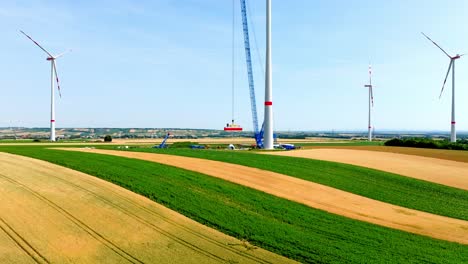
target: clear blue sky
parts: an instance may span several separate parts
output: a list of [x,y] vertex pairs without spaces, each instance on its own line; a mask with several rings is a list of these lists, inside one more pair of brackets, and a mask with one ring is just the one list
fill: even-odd
[[[231,50],[232,0],[171,0],[134,1],[128,0],[84,1],[0,1],[0,30],[2,34],[0,45],[2,102],[0,106],[0,126],[49,127],[50,66],[44,53],[17,31],[21,28],[54,54],[72,48],[73,52],[57,60],[63,98],[57,100],[57,127],[168,127],[221,129],[231,118]],[[363,86],[367,81],[368,61],[373,63],[375,92],[374,123],[376,129],[433,130],[449,131],[451,81],[440,101],[438,97],[449,59],[419,33],[423,30],[451,54],[468,52],[467,12],[468,1],[417,0],[413,1],[273,1],[273,93],[275,130],[365,130],[367,126],[367,90]],[[250,107],[243,48],[239,4],[236,0],[236,120],[248,130],[252,129]],[[468,56],[457,61],[457,122],[459,131],[468,129]],[[250,1],[250,10],[262,58],[264,58],[264,38],[265,0]],[[254,66],[259,119],[263,121],[263,75],[256,53]]]

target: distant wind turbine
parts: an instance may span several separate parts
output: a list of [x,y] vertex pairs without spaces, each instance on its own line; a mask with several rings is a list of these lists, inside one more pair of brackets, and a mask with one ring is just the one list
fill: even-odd
[[51,62],[51,109],[50,130],[51,130],[50,134],[50,138],[51,142],[56,140],[55,131],[55,110],[54,87],[54,82],[56,82],[60,98],[61,94],[59,80],[57,73],[56,65],[55,60],[58,58],[71,51],[71,50],[62,53],[58,55],[54,56],[46,50],[39,44],[28,35],[24,32],[21,29],[20,32],[28,38],[48,55],[47,60]]
[[373,105],[373,95],[372,76],[372,69],[370,64],[369,66],[369,84],[364,85],[364,87],[369,88],[369,103],[368,122],[368,140],[371,141],[372,141],[372,132],[371,116],[371,112]]
[[446,82],[451,69],[452,69],[452,99],[451,120],[451,136],[450,138],[451,142],[456,142],[456,129],[455,124],[456,126],[455,115],[455,60],[459,59],[466,54],[459,55],[461,54],[456,54],[456,56],[451,56],[436,43],[425,34],[421,32],[424,36],[442,51],[446,56],[450,58],[450,61],[447,73],[445,78],[443,84],[439,97],[439,99],[441,98],[444,88]]

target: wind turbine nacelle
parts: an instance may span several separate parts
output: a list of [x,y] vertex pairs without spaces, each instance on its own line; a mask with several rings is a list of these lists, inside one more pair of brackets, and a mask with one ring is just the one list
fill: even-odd
[[45,60],[50,61],[54,59],[55,58],[49,57]]
[[364,85],[364,87],[368,88],[372,88],[372,85]]

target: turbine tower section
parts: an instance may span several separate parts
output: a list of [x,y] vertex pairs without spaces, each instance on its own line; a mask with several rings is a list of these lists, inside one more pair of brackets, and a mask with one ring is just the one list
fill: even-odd
[[50,141],[56,141],[55,126],[55,105],[54,86],[54,61],[53,59],[49,60],[51,61],[51,107],[50,130]]
[[273,113],[272,90],[272,74],[271,35],[271,0],[267,0],[266,3],[266,59],[265,85],[265,97],[264,124],[264,149],[274,149],[273,128]]
[[455,142],[457,141],[456,132],[455,110],[455,59],[451,59],[453,60],[452,71],[452,100],[451,119],[451,142]]
[[371,120],[372,115],[373,99],[373,95],[372,76],[372,69],[370,64],[369,67],[369,84],[363,86],[369,89],[369,94],[368,107],[369,107],[368,112],[368,141],[372,141],[373,134],[372,119]]

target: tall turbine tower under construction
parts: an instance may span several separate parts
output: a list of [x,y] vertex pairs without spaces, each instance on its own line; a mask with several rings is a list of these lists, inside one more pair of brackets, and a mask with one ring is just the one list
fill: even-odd
[[265,85],[265,99],[264,122],[264,149],[274,149],[273,134],[273,120],[272,97],[272,73],[271,38],[271,0],[267,0],[266,3],[266,59]]

